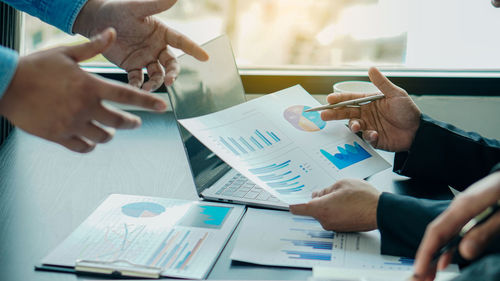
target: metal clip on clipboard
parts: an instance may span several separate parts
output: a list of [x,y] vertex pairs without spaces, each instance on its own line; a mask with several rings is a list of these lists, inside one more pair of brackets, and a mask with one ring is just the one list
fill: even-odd
[[77,260],[75,264],[75,270],[77,273],[96,274],[108,275],[114,277],[132,277],[147,278],[156,279],[160,278],[160,275],[162,270],[161,268],[142,265],[135,264],[130,262],[126,260],[102,261],[82,260]]

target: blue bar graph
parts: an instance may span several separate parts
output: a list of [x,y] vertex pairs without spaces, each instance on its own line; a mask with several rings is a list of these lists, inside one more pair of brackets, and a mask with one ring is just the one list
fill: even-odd
[[414,263],[414,259],[401,257],[400,259],[399,257],[399,262],[385,262],[383,263],[387,265],[404,266],[412,266]]
[[268,131],[265,132],[276,142],[279,142],[280,140],[276,135]]
[[220,142],[236,155],[240,155],[240,153],[235,150],[223,137],[220,137]]
[[253,136],[249,138],[251,139],[251,140],[258,148],[263,149],[265,148],[253,137]]
[[284,189],[278,189],[277,192],[281,194],[288,194],[296,192],[303,190],[304,186],[305,185],[302,185],[294,188]]
[[259,176],[259,180],[260,179],[264,181],[269,181],[282,179],[283,177],[292,173],[291,171],[288,171],[284,173],[279,175],[272,174],[263,176]]
[[262,174],[273,172],[277,170],[281,169],[288,166],[290,164],[291,160],[289,160],[279,164],[274,164],[258,168],[250,169],[249,171],[252,173],[257,175]]
[[236,156],[242,155],[272,147],[274,145],[281,142],[279,135],[274,132],[265,130],[267,136],[261,133],[261,131],[257,129],[249,136],[236,136],[232,137],[228,136],[223,136],[219,137],[219,141],[230,151]]
[[259,130],[255,130],[255,135],[256,133],[258,137],[261,138],[261,139],[266,145],[271,146],[272,144],[262,133],[261,134]]
[[237,142],[236,141],[236,140],[230,137],[227,138],[232,142],[230,143],[232,143],[242,152],[245,154],[247,154],[247,151]]
[[258,176],[258,178],[266,183],[270,187],[274,189],[279,193],[288,195],[294,193],[304,190],[305,185],[301,184],[301,175],[293,172],[287,168],[291,164],[291,160],[288,160],[279,164],[273,164],[261,167],[250,169],[248,170],[253,174]]
[[293,182],[301,177],[302,176],[298,175],[294,177],[283,181],[277,182],[267,182],[269,186],[277,188],[280,187],[287,187],[299,183],[297,182]]
[[304,233],[310,237],[311,238],[317,238],[330,239],[334,239],[335,233],[331,231],[315,230],[305,229],[295,228],[291,228],[290,231],[300,232]]
[[312,252],[294,251],[284,250],[285,253],[288,254],[290,259],[297,259],[314,260],[318,260],[327,261],[331,260],[331,254],[329,253],[320,253]]
[[279,139],[278,137],[274,132],[270,132],[270,133],[274,138],[276,141],[280,141],[280,137]]
[[240,137],[239,140],[242,143],[251,151],[254,152],[255,150],[244,138]]
[[333,248],[333,242],[331,241],[315,241],[305,240],[285,239],[281,239],[281,241],[286,241],[291,243],[295,246],[309,247],[313,249],[326,250],[332,250]]
[[320,149],[321,154],[339,169],[339,170],[347,167],[357,163],[371,157],[371,155],[362,147],[356,142],[354,142],[353,145],[347,144],[346,143],[345,148],[341,146],[338,146],[337,149],[340,153],[332,154],[327,151],[323,149]]

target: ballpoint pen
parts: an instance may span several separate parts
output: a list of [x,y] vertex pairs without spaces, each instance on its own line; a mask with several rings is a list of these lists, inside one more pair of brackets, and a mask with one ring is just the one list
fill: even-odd
[[459,233],[455,236],[446,244],[437,251],[433,256],[431,263],[437,263],[441,255],[447,252],[456,248],[464,236],[475,227],[485,222],[500,209],[500,200],[496,202],[478,215],[472,219],[464,226],[462,228]]
[[345,101],[334,104],[323,105],[321,106],[311,108],[304,111],[304,112],[319,111],[327,109],[331,109],[340,107],[349,106],[360,106],[385,97],[382,93],[378,94],[361,98]]
[[[474,228],[479,225],[485,222],[499,210],[500,210],[500,199],[492,205],[476,216],[463,226],[459,233],[456,235],[437,251],[433,255],[431,262],[432,265],[436,265],[440,257],[445,253],[456,248],[459,244],[464,236]],[[418,277],[414,274],[405,279],[406,281],[413,280]]]

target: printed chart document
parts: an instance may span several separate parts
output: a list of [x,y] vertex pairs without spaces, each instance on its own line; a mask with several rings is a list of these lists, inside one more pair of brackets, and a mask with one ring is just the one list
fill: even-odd
[[[310,217],[297,216],[285,211],[268,210],[249,208],[243,220],[236,244],[231,255],[232,260],[264,265],[309,268],[320,266],[377,270],[402,271],[412,271],[413,260],[401,257],[380,255],[380,237],[378,231],[362,233],[338,233],[330,231],[325,231],[315,219]],[[451,266],[449,270],[456,270],[457,266]]]
[[391,166],[381,157],[368,145],[348,129],[342,121],[325,122],[320,117],[320,112],[305,112],[303,111],[320,104],[299,85],[287,89],[214,113],[199,117],[179,120],[182,125],[206,146],[232,167],[282,201],[291,205],[309,202],[313,191],[324,189],[340,179],[348,177],[364,178]]
[[244,207],[235,205],[147,197],[126,195],[111,195],[61,244],[42,260],[43,265],[56,266],[74,267],[77,259],[100,262],[107,261],[125,260],[134,264],[158,267],[162,269],[162,276],[196,279],[205,278],[240,220],[244,212]]
[[[376,270],[352,269],[329,267],[313,267],[313,277],[308,279],[308,281],[396,281],[409,280],[409,277],[413,275],[413,271],[398,271]],[[434,280],[437,281],[447,281],[451,280],[459,275],[459,272],[442,271],[437,273],[437,275]]]

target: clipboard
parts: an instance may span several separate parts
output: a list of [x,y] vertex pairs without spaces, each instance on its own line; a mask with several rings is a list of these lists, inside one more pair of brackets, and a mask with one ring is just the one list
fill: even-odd
[[244,214],[246,210],[244,206],[222,203],[183,200],[153,197],[112,194],[76,229],[41,261],[34,269],[38,270],[71,273],[82,275],[94,275],[115,278],[128,278],[155,279],[166,277],[188,279],[204,279],[211,270]]
[[75,267],[63,267],[40,264],[35,266],[35,270],[61,272],[74,273],[78,275],[89,275],[104,276],[114,278],[130,278],[153,279],[159,279],[161,276],[162,269],[158,267],[154,267],[135,264],[125,260],[105,261],[77,260],[75,263]]

